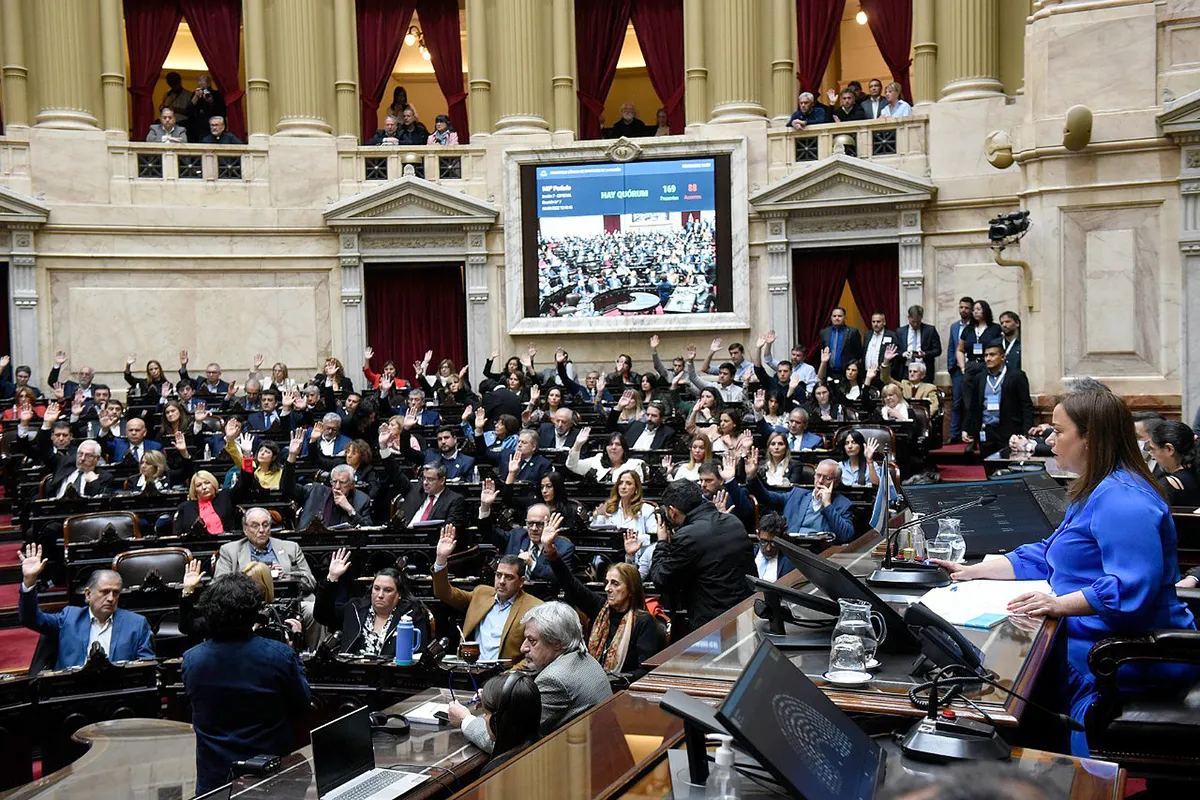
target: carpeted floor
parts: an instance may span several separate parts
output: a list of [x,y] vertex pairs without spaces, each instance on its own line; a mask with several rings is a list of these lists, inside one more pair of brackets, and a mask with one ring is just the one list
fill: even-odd
[[28,669],[38,638],[37,632],[23,628],[13,628],[9,629],[0,629],[0,670],[24,670]]

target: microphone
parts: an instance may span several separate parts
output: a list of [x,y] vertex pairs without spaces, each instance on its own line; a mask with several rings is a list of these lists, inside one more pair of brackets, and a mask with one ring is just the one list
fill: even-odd
[[950,515],[973,507],[989,505],[997,500],[995,493],[979,496],[968,502],[927,515],[899,526],[887,536],[885,554],[882,565],[866,578],[867,583],[874,586],[920,588],[933,588],[947,585],[951,582],[948,573],[940,567],[911,562],[899,567],[893,566],[893,550],[901,531],[928,521]]

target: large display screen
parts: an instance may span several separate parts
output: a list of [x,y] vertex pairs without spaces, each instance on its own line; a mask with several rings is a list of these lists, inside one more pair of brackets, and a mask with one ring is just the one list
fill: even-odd
[[729,157],[711,156],[682,159],[522,166],[526,317],[575,317],[710,313],[730,310]]

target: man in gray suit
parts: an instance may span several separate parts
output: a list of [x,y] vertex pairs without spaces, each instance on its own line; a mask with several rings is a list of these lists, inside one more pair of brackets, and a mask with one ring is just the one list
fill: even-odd
[[[554,601],[531,608],[520,620],[525,627],[525,636],[521,649],[530,667],[536,671],[535,680],[541,699],[540,735],[545,736],[612,695],[611,687],[603,667],[587,652],[578,615],[569,604]],[[494,745],[483,718],[472,716],[467,708],[455,702],[450,704],[449,713],[451,723],[460,725],[466,738],[481,749],[490,753]]]

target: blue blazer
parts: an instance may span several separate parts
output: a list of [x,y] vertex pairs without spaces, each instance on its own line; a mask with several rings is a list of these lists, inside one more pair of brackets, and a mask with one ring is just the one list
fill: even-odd
[[[114,463],[118,463],[124,460],[126,454],[132,449],[132,445],[127,438],[121,437],[112,439],[111,446]],[[159,442],[149,439],[144,439],[142,445],[145,451],[154,450],[162,450],[163,446]]]
[[431,427],[435,427],[441,424],[440,412],[435,409],[426,409],[421,412],[418,418],[418,424],[422,426]]
[[[87,656],[90,636],[90,611],[88,607],[71,606],[53,614],[48,614],[39,609],[36,589],[19,592],[18,618],[21,625],[44,634],[58,636],[58,651],[55,669],[59,670],[84,664]],[[108,656],[110,661],[155,660],[151,629],[145,617],[134,612],[118,609],[114,615]]]
[[[266,412],[260,410],[250,413],[247,419],[247,427],[250,431],[257,432],[264,432],[270,430],[271,426],[266,423]],[[285,432],[291,430],[291,424],[292,414],[283,415],[277,410],[276,410],[278,429]]]
[[771,490],[758,478],[749,483],[749,489],[760,502],[771,510],[782,513],[787,520],[789,533],[811,533],[832,532],[837,544],[847,543],[854,538],[855,532],[850,500],[843,495],[833,494],[831,504],[817,512],[813,511],[811,506],[812,492],[807,489],[794,487],[786,491]]
[[[334,449],[334,456],[340,456],[344,453],[345,449],[352,441],[350,437],[344,434],[339,433],[335,440]],[[309,440],[306,436],[301,454],[301,457],[307,457],[309,452]]]
[[[530,549],[531,541],[526,529],[519,528],[510,531],[493,534],[494,543],[503,555],[515,555]],[[570,570],[574,570],[574,547],[568,538],[557,536],[554,541],[561,562]],[[555,578],[549,561],[540,556],[538,561],[527,575],[529,579],[554,582]]]
[[452,459],[445,459],[437,449],[428,449],[425,453],[425,465],[443,464],[447,472],[446,476],[448,480],[469,478],[475,465],[475,459],[460,452]]

